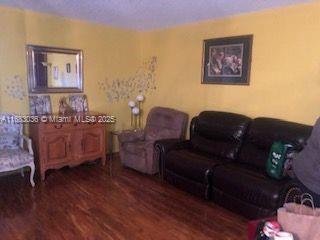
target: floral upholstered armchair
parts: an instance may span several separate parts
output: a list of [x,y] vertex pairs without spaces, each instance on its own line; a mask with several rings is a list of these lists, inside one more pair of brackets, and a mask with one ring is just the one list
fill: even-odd
[[[35,186],[34,179],[35,168],[33,151],[31,139],[23,135],[23,126],[21,123],[17,123],[15,115],[6,113],[0,113],[0,172],[12,171],[14,170],[21,169],[22,176],[24,176],[23,169],[25,167],[31,167],[30,182],[33,187]],[[27,150],[23,147],[26,145]]]
[[85,95],[73,95],[69,96],[69,101],[70,105],[75,112],[85,112],[89,111],[88,106],[87,96]]

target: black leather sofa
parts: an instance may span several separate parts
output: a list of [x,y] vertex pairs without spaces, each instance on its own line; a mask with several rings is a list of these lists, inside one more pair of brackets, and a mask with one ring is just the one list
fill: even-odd
[[160,157],[160,174],[163,179],[174,185],[198,196],[210,199],[219,204],[250,219],[272,215],[283,203],[286,193],[293,184],[290,178],[279,180],[272,179],[266,175],[265,167],[271,145],[275,141],[282,141],[293,144],[298,151],[302,149],[312,130],[311,126],[269,118],[257,118],[253,120],[246,116],[232,113],[212,111],[205,111],[192,119],[190,127],[190,140],[185,141],[169,140],[156,141],[155,147]]

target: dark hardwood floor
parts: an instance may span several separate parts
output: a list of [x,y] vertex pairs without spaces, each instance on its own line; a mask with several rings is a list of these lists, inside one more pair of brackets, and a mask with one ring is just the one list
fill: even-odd
[[27,173],[23,179],[19,174],[0,177],[0,239],[13,240],[26,239],[30,240],[61,239],[88,239],[92,240],[105,239],[210,239],[246,239],[246,226],[247,220],[228,211],[212,203],[195,197],[161,181],[156,177],[152,177],[141,174],[129,169],[122,168],[117,159],[114,168],[114,176],[110,177],[107,168],[102,168],[100,164],[84,165],[73,168],[66,168],[56,171],[49,171],[45,182],[40,183],[38,179],[35,189],[30,186]]

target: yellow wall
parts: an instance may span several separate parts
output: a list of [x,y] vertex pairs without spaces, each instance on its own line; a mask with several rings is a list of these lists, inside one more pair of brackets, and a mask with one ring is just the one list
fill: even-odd
[[[275,117],[305,123],[312,124],[320,114],[320,47],[319,43],[320,35],[320,23],[319,19],[320,3],[304,4],[273,10],[269,10],[257,13],[241,15],[224,19],[207,21],[161,30],[142,33],[142,56],[158,55],[158,68],[157,72],[158,92],[153,97],[149,97],[146,105],[148,109],[154,105],[161,105],[173,107],[188,112],[191,117],[206,109],[236,112],[246,114],[252,117],[261,116]],[[208,85],[201,85],[202,41],[206,39],[239,35],[254,34],[250,86]]]
[[[117,128],[121,128],[130,125],[130,116],[126,105],[122,102],[110,104],[107,99],[105,93],[99,89],[98,82],[103,80],[107,77],[112,79],[117,78],[124,78],[133,74],[140,63],[140,55],[139,34],[133,31],[117,29],[110,27],[89,23],[82,21],[72,20],[50,15],[8,8],[0,7],[0,85],[1,89],[0,106],[0,110],[25,114],[29,112],[28,100],[27,96],[23,101],[11,97],[5,94],[5,88],[15,75],[19,75],[23,79],[24,89],[27,94],[27,77],[26,68],[25,45],[30,44],[70,48],[79,49],[83,49],[84,59],[84,93],[88,95],[89,106],[90,110],[102,112],[115,115],[118,119]],[[58,112],[58,100],[64,94],[51,94],[54,112]]]
[[0,99],[0,107],[1,111],[13,112],[22,113],[27,113],[27,106],[25,101],[21,101],[13,99],[9,97],[5,94],[5,87],[10,86],[8,82],[11,82],[14,76],[17,75],[21,76],[24,80],[25,84],[25,90],[27,89],[26,76],[25,48],[25,37],[26,35],[25,30],[25,26],[24,15],[22,11],[18,10],[0,8],[0,84],[0,92],[1,90]]
[[[155,105],[167,106],[183,110],[193,116],[206,109],[237,112],[252,116],[268,116],[312,124],[320,114],[318,107],[320,100],[320,24],[319,20],[320,4],[319,2],[242,15],[218,20],[205,21],[162,30],[146,32],[136,32],[43,14],[9,8],[0,7],[0,85],[1,89],[0,110],[21,113],[28,113],[28,102],[14,99],[4,94],[7,82],[15,75],[21,75],[27,92],[27,84],[25,54],[25,44],[32,44],[82,49],[84,53],[84,88],[89,100],[90,109],[114,114],[118,119],[117,128],[121,129],[127,127],[130,119],[127,101],[109,104],[104,92],[99,90],[98,81],[105,79],[125,78],[133,74],[143,60],[152,56],[157,56],[158,62],[156,73],[157,91],[148,95],[144,107],[146,112]],[[202,45],[203,39],[239,35],[254,34],[250,86],[201,85]],[[60,94],[53,94],[54,111],[58,110],[57,105]]]

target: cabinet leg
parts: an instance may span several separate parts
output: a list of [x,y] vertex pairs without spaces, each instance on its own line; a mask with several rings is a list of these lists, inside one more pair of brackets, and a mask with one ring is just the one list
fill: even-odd
[[103,166],[107,165],[106,164],[106,154],[104,154],[101,159],[102,165]]
[[41,171],[40,173],[41,181],[44,181],[45,179],[45,171]]
[[108,157],[109,163],[109,171],[111,177],[112,175],[112,165],[113,157],[113,153],[111,153],[113,152],[109,153],[109,159]]

